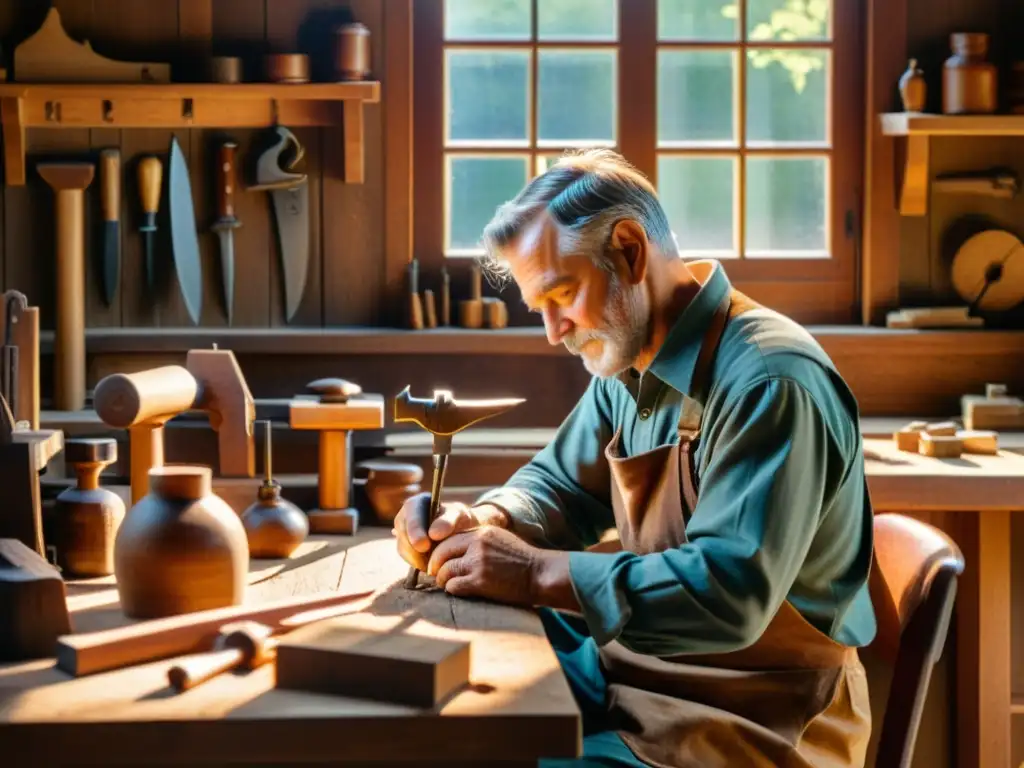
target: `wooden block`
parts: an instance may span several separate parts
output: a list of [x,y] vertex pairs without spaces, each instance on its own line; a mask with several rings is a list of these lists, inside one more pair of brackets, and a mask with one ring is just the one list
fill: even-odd
[[971,454],[994,455],[998,454],[998,432],[987,430],[959,430],[955,436],[963,442],[963,452]]
[[893,438],[897,446],[898,450],[903,451],[917,453],[919,446],[920,430],[912,430],[905,428],[894,433]]
[[292,429],[332,430],[379,429],[384,427],[384,407],[383,398],[378,395],[362,395],[343,403],[326,403],[305,399],[294,399],[289,405],[289,424]]
[[962,419],[966,430],[1015,430],[1024,429],[1024,400],[999,394],[993,396],[973,395],[966,395],[961,398]]
[[940,422],[930,423],[925,426],[923,431],[932,436],[941,436],[950,437],[955,436],[957,429],[957,425],[950,420],[945,422]]
[[369,625],[357,615],[328,620],[304,627],[283,637],[277,647],[276,687],[391,702],[426,708],[435,707],[470,682],[470,642],[452,637],[442,637],[403,629],[397,625],[388,628]]
[[958,458],[963,451],[963,442],[955,436],[940,435],[936,436],[925,432],[920,434],[919,452],[923,455],[935,458]]
[[60,573],[41,556],[21,542],[14,539],[0,539],[0,656],[0,662],[15,661],[52,657],[56,654],[58,637],[69,634],[71,629],[66,600],[65,585]]

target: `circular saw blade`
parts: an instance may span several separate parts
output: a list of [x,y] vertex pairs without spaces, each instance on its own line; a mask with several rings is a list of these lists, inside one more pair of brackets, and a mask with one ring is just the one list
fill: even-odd
[[965,302],[982,311],[1004,311],[1009,310],[1024,302],[1024,244],[1010,232],[992,229],[981,232],[971,237],[962,245],[953,258],[951,277],[954,289]]

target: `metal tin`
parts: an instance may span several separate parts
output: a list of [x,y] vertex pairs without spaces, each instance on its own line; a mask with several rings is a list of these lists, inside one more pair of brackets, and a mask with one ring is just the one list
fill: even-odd
[[310,79],[310,66],[309,57],[305,54],[291,53],[287,54],[268,54],[265,58],[265,66],[267,78],[270,82],[287,83],[308,83]]
[[211,82],[229,84],[240,83],[243,79],[243,65],[241,57],[227,56],[220,56],[211,58],[209,66],[209,74]]
[[357,22],[340,25],[334,32],[334,45],[335,77],[341,81],[362,80],[369,78],[371,67],[370,32],[364,24]]

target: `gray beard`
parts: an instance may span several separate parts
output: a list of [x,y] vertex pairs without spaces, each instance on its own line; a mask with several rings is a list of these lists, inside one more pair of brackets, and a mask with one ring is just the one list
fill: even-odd
[[[615,376],[633,365],[647,341],[649,330],[649,318],[638,291],[625,289],[616,285],[610,287],[611,302],[604,318],[604,328],[579,331],[562,340],[568,351],[582,359],[586,368],[591,374],[604,378]],[[582,354],[583,347],[592,340],[601,343],[600,357],[586,356]]]

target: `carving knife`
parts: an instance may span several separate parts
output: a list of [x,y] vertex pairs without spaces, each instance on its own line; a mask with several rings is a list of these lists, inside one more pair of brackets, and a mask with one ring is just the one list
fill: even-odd
[[202,305],[202,272],[197,229],[189,174],[185,158],[176,137],[172,136],[169,163],[169,197],[172,250],[179,284],[186,307],[194,324],[199,325]]
[[102,267],[104,300],[108,308],[113,303],[118,289],[121,263],[120,246],[121,173],[121,157],[119,149],[105,149],[100,152],[101,197],[102,212],[104,221],[103,240],[103,262]]
[[140,159],[137,170],[139,190],[143,212],[143,222],[139,229],[144,238],[146,286],[150,298],[155,296],[156,279],[154,257],[154,234],[157,230],[156,218],[159,205],[162,181],[163,169],[160,159],[155,156],[148,156]]
[[238,144],[232,141],[225,141],[218,149],[216,176],[218,217],[211,227],[219,236],[221,252],[221,262],[227,319],[230,326],[233,319],[234,267],[233,231],[241,225],[234,212],[233,200],[237,182],[235,161]]

